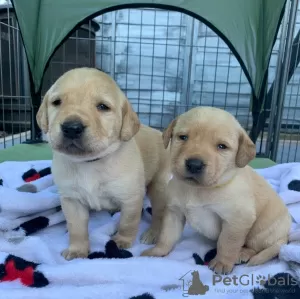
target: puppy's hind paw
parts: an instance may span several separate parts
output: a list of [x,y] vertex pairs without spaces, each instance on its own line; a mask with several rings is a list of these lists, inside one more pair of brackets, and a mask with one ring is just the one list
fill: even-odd
[[118,248],[121,249],[127,249],[131,247],[133,242],[132,239],[127,238],[122,236],[117,233],[117,234],[112,237],[112,240],[116,243]]
[[240,252],[238,259],[236,262],[236,264],[244,264],[248,262],[256,253],[254,250],[249,248],[243,247]]
[[153,248],[148,249],[142,252],[141,255],[141,256],[158,257],[163,257],[167,255],[168,255],[169,251],[167,251],[161,248],[157,247],[153,247]]
[[141,243],[151,245],[151,244],[155,244],[157,242],[158,236],[158,232],[155,231],[151,228],[150,228],[142,234],[140,239]]

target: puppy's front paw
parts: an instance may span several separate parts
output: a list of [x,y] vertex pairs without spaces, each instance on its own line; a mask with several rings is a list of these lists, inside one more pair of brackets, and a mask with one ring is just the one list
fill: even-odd
[[142,252],[141,255],[142,256],[147,256],[158,257],[162,257],[166,256],[169,252],[170,251],[167,251],[161,248],[157,247],[153,247],[153,248],[148,249]]
[[208,265],[211,270],[218,274],[228,274],[232,272],[234,265],[234,263],[226,261],[227,262],[222,261],[216,256],[214,259],[209,262],[209,265]]
[[154,230],[151,227],[142,234],[140,239],[141,243],[150,245],[151,244],[155,244],[157,241],[159,233],[158,232]]
[[116,235],[112,237],[112,239],[117,245],[119,249],[127,249],[131,247],[133,242],[134,241],[130,238],[122,236],[117,233]]
[[75,248],[69,247],[69,248],[64,250],[61,254],[66,260],[70,260],[78,258],[87,258],[88,256],[88,249],[84,248]]

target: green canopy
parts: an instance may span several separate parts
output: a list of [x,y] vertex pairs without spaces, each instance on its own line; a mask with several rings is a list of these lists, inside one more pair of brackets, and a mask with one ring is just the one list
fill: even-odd
[[216,0],[141,0],[137,1],[131,0],[19,0],[13,0],[14,6],[22,35],[33,80],[35,91],[39,89],[47,62],[56,48],[78,24],[93,15],[102,13],[107,11],[129,7],[153,6],[182,11],[203,21],[221,36],[237,57],[253,89],[256,96],[258,96],[269,61],[274,41],[284,6],[286,0],[228,0],[224,1]]
[[257,99],[261,98],[261,92],[266,82],[266,75],[272,50],[284,9],[286,0],[154,0],[38,0],[11,0],[15,9],[29,64],[33,102],[36,94],[40,92],[44,72],[48,62],[56,49],[74,29],[89,18],[109,11],[126,8],[149,7],[154,7],[184,12],[202,21],[219,35],[230,48],[238,60],[252,88],[253,96]]

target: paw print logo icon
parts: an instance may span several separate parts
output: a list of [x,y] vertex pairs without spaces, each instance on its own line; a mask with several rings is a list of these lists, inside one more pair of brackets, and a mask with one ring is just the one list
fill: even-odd
[[258,275],[256,278],[256,283],[258,283],[262,286],[267,282],[266,277],[261,275]]

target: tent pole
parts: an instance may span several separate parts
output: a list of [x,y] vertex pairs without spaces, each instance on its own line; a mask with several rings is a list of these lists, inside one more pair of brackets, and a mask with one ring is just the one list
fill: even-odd
[[35,90],[35,84],[34,84],[32,75],[30,72],[30,85],[31,105],[31,138],[22,143],[27,144],[43,143],[42,132],[38,125],[36,118],[37,113],[39,109],[41,102],[41,86],[37,92]]
[[32,97],[33,99],[32,120],[33,140],[37,141],[41,141],[41,130],[38,125],[37,123],[36,116],[40,106],[41,102],[41,92],[39,91],[35,93],[34,94]]
[[274,147],[271,152],[271,159],[276,162],[277,159],[277,155],[279,142],[279,138],[281,126],[282,118],[285,93],[287,85],[288,73],[288,68],[290,60],[291,54],[293,35],[295,27],[297,13],[298,5],[299,0],[291,0],[291,7],[289,15],[289,24],[288,24],[286,41],[285,43],[284,58],[280,72],[280,80],[278,86],[278,102],[277,109],[276,122],[274,132]]
[[36,92],[33,91],[35,90],[31,88],[31,97],[32,101],[31,110],[31,138],[22,143],[26,144],[43,143],[42,134],[41,130],[38,125],[37,122],[36,117],[41,101],[41,93],[40,91]]
[[269,156],[271,152],[271,146],[273,137],[274,129],[274,124],[276,108],[278,96],[279,89],[278,89],[280,82],[281,71],[283,67],[283,56],[286,36],[287,34],[288,20],[290,4],[291,4],[290,1],[287,1],[283,20],[279,47],[277,61],[277,67],[276,72],[275,79],[271,88],[272,89],[273,89],[271,97],[270,113],[269,120],[268,132],[265,151]]

